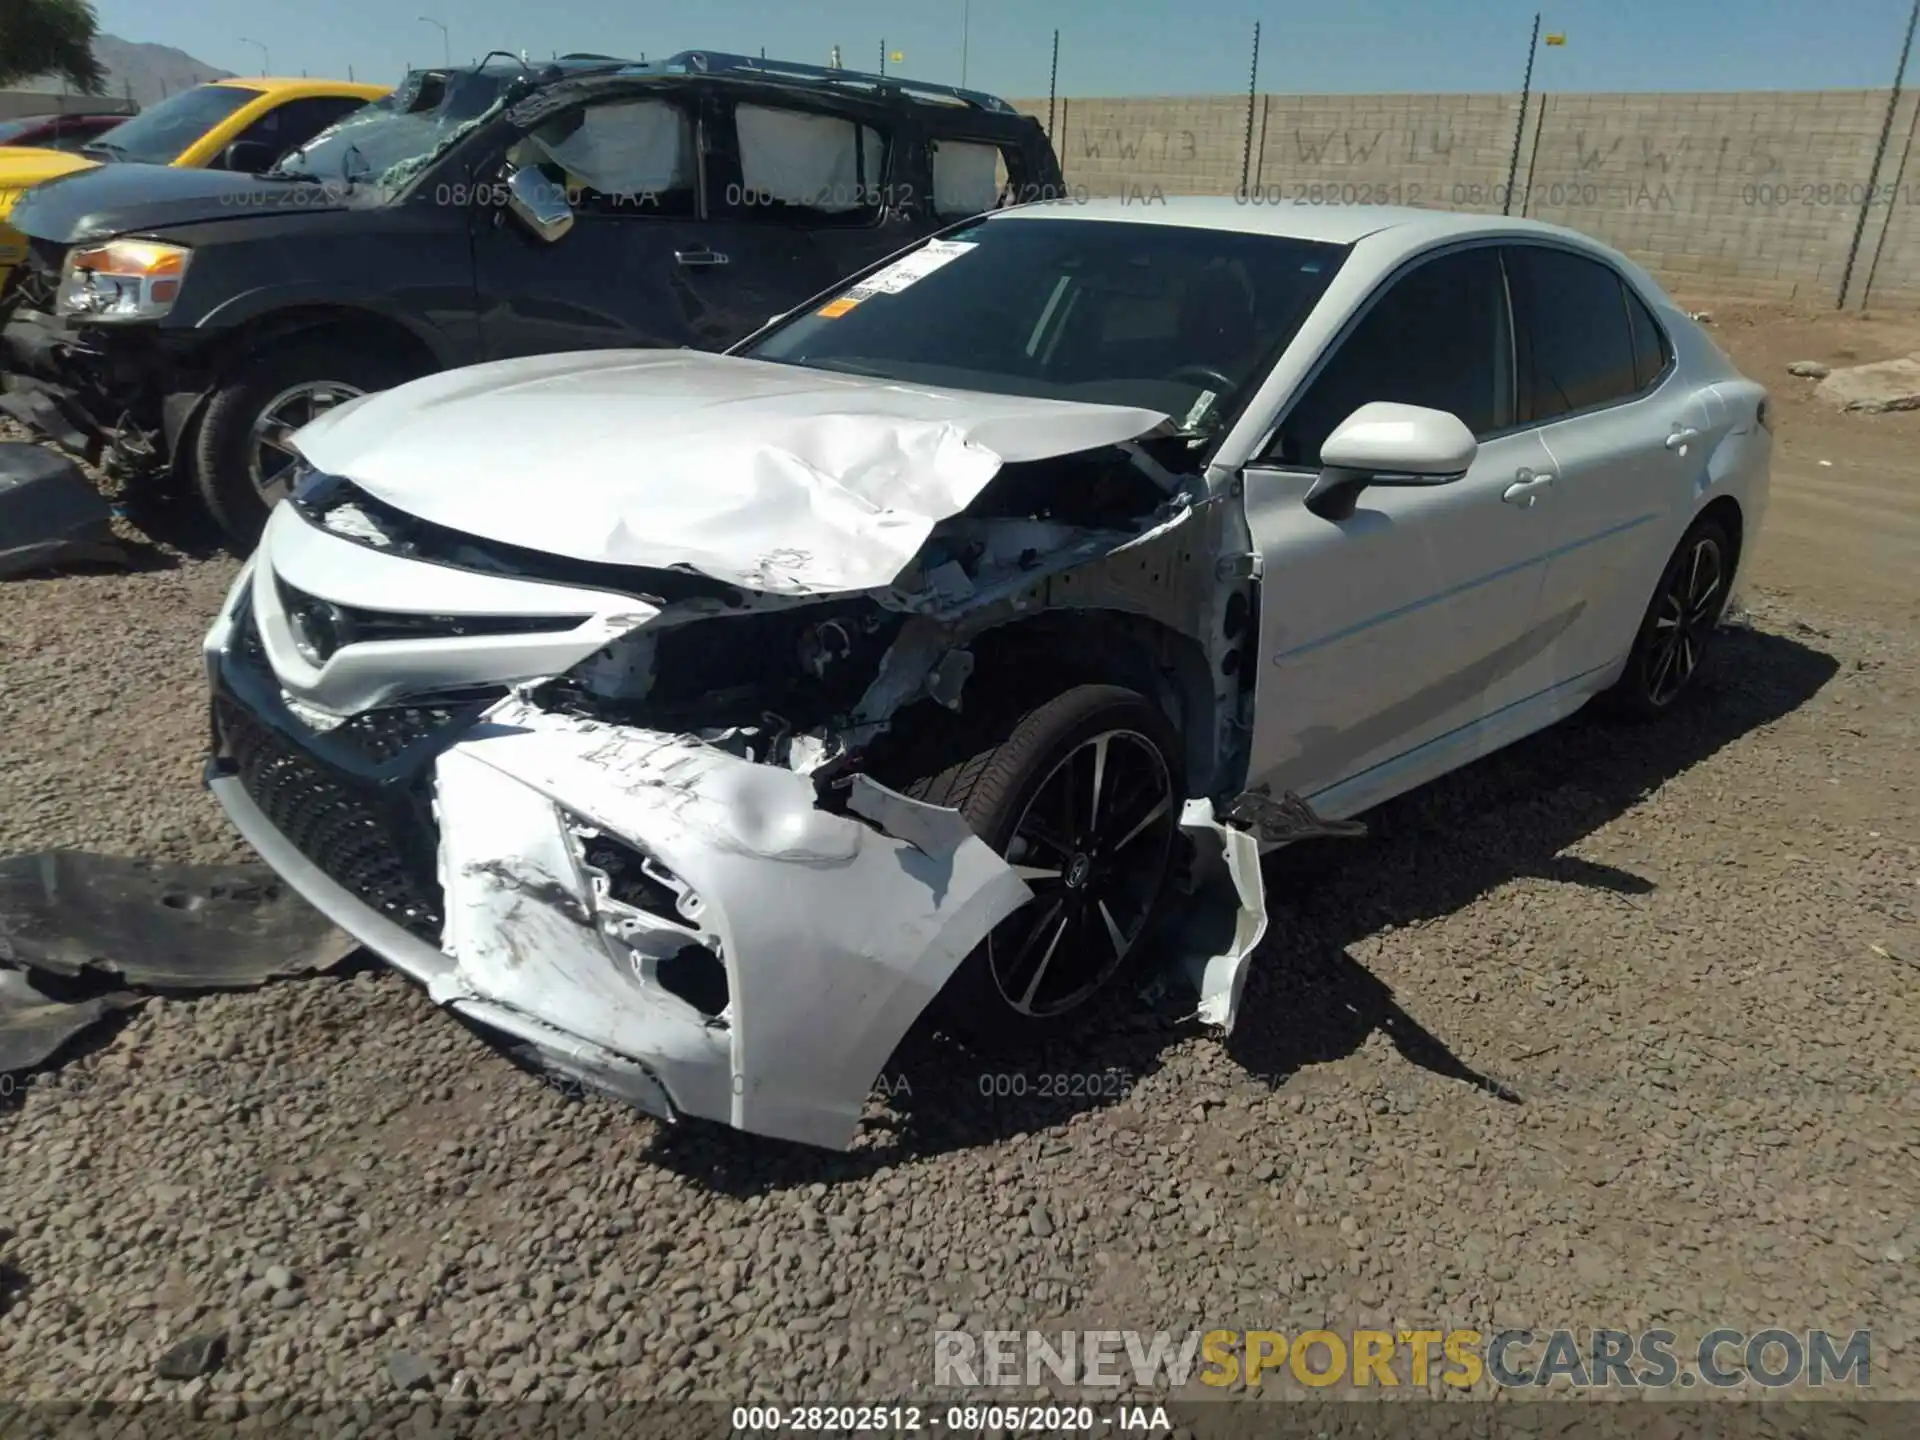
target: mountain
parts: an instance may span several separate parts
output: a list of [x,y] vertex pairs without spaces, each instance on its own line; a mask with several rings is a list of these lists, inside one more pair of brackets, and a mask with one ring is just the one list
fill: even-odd
[[[108,72],[107,95],[114,98],[130,97],[143,108],[175,92],[211,80],[228,77],[232,73],[207,64],[174,47],[150,43],[132,42],[101,32],[95,36],[94,52]],[[45,78],[23,81],[10,88],[17,91],[59,94],[64,88],[59,79]]]
[[144,108],[171,93],[211,80],[229,77],[232,72],[213,67],[176,48],[158,44],[131,42],[103,33],[96,36],[94,52],[109,72],[108,94],[130,97]]

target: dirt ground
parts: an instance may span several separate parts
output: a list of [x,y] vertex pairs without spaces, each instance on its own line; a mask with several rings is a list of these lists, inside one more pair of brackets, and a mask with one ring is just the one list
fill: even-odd
[[[922,1045],[899,1057],[863,1150],[833,1157],[696,1128],[673,1134],[610,1103],[566,1097],[518,1070],[379,966],[246,994],[148,1004],[100,1043],[0,1104],[0,1397],[180,1397],[219,1416],[269,1412],[286,1400],[465,1395],[542,1399],[693,1395],[846,1401],[931,1395],[933,1328],[1534,1328],[1871,1330],[1874,1395],[1920,1398],[1920,921],[1920,414],[1843,416],[1823,411],[1788,362],[1855,363],[1920,349],[1920,323],[1740,307],[1691,296],[1721,343],[1775,395],[1778,463],[1748,598],[1686,711],[1644,730],[1579,718],[1377,812],[1370,840],[1272,860],[1273,930],[1251,978],[1241,1029],[1224,1045],[1162,1007],[1016,1070]],[[0,587],[0,854],[67,846],[178,858],[231,859],[243,851],[197,783],[205,731],[198,639],[234,568],[159,548],[143,573],[28,580]],[[155,1378],[154,1361],[177,1338],[220,1332],[229,1348],[217,1373],[184,1384]]]

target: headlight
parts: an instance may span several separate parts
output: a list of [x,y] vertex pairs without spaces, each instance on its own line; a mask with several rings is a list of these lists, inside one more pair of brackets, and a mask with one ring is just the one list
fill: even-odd
[[98,321],[149,320],[164,317],[173,306],[189,264],[191,251],[181,246],[138,240],[118,240],[72,250],[65,261],[55,312]]

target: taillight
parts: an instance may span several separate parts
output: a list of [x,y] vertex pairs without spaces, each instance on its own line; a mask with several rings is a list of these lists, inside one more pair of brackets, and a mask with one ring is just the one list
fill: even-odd
[[1770,431],[1770,412],[1768,398],[1763,396],[1758,403],[1756,417],[1757,424],[1763,429]]

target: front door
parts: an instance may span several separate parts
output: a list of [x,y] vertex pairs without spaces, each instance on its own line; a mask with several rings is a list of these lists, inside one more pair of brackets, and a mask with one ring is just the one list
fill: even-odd
[[473,202],[476,301],[486,355],[491,359],[596,348],[701,346],[705,340],[679,290],[708,247],[701,193],[697,114],[674,98],[623,96],[563,111],[520,138],[503,159],[514,168],[534,168],[569,195],[576,218],[570,230],[556,241],[543,241],[506,210],[500,181],[506,167],[476,175]]
[[[1551,638],[1535,622],[1552,521],[1538,494],[1552,461],[1537,431],[1517,425],[1507,293],[1498,250],[1481,244],[1424,257],[1376,293],[1284,414],[1274,439],[1244,477],[1248,519],[1262,558],[1260,645],[1250,783],[1306,794],[1327,814],[1352,814],[1492,744],[1501,714],[1546,684]],[[1347,414],[1370,401],[1396,401],[1457,414],[1481,442],[1466,476],[1441,487],[1367,489],[1346,521],[1322,520],[1300,503],[1318,470],[1320,445]]]

